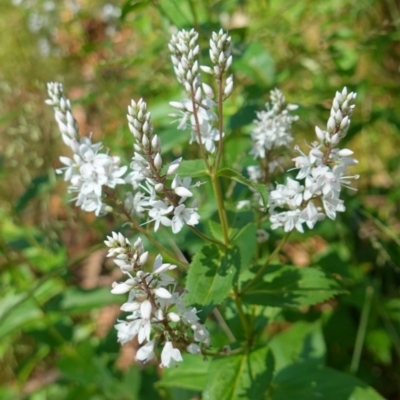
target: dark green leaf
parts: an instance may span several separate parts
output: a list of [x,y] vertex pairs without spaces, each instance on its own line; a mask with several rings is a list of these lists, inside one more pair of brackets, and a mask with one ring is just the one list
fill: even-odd
[[345,292],[338,282],[334,279],[328,276],[322,271],[316,268],[299,268],[292,266],[272,266],[267,269],[267,273],[250,287],[243,295],[243,301],[249,304],[254,304],[277,307],[298,307],[310,305],[325,301],[336,295]]
[[308,400],[312,399],[335,400],[385,400],[378,393],[364,383],[353,377],[337,371],[333,369],[316,365],[313,363],[302,363],[300,364],[292,365],[278,372],[271,385],[270,396],[270,400]]
[[215,245],[211,244],[203,247],[201,251],[196,254],[191,264],[188,275],[187,284],[188,293],[187,298],[188,303],[203,306],[220,304],[230,291],[233,283],[237,279],[240,267],[240,258],[239,249],[236,247],[226,250],[219,248]]

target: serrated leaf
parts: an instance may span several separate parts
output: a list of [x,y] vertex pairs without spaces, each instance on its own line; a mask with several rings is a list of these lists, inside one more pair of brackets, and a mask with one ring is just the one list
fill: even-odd
[[265,400],[265,392],[272,377],[274,366],[274,361],[271,353],[264,347],[251,353],[214,360],[212,362],[209,370],[207,383],[202,398],[204,400],[223,400],[240,399]]
[[376,391],[354,377],[337,371],[330,368],[319,366],[313,363],[301,363],[289,366],[278,372],[272,383],[268,399],[275,400],[308,400],[312,399],[335,400],[385,400]]
[[[264,277],[256,282],[243,294],[242,298],[245,303],[276,307],[298,307],[311,305],[325,301],[334,296],[345,292],[337,280],[327,276],[324,272],[316,268],[299,268],[292,266],[272,266],[267,269],[267,272]],[[245,287],[246,283],[242,286]]]
[[155,385],[158,387],[174,387],[199,391],[203,391],[207,380],[207,373],[210,363],[204,360],[201,355],[195,355],[185,354],[183,356],[184,360],[182,364],[180,364],[178,368],[173,368],[165,369],[161,380]]
[[258,184],[248,179],[238,172],[230,168],[222,168],[222,169],[218,171],[217,176],[224,177],[235,181],[247,186],[248,187],[253,189],[258,192],[261,196],[263,203],[264,207],[266,207],[266,199],[267,201],[266,192],[266,187],[264,191],[264,185]]
[[202,306],[215,305],[220,304],[230,291],[233,283],[237,279],[240,267],[240,258],[239,249],[235,247],[225,250],[211,244],[203,247],[201,251],[196,254],[191,264],[187,279],[187,287],[188,293],[186,298],[188,303]]

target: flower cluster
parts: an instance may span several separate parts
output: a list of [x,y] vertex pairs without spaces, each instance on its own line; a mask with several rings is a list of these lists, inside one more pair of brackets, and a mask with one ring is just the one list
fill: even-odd
[[198,33],[193,29],[189,31],[182,30],[172,36],[169,46],[174,69],[178,82],[182,84],[188,97],[181,101],[170,102],[171,106],[177,109],[179,113],[170,115],[179,119],[178,129],[185,129],[189,125],[191,129],[191,136],[190,143],[197,142],[212,154],[216,149],[215,142],[219,141],[224,134],[216,128],[218,117],[215,111],[216,105],[214,92],[211,86],[201,81],[200,70],[213,75],[217,81],[221,82],[220,90],[224,100],[230,95],[233,89],[233,79],[230,75],[223,86],[222,80],[232,62],[231,49],[231,39],[226,32],[213,33],[210,42],[210,58],[215,67],[199,66],[198,60],[199,47],[197,43]]
[[177,267],[173,265],[164,263],[160,254],[156,257],[152,272],[145,272],[143,268],[148,259],[148,252],[145,252],[140,237],[133,245],[120,233],[113,232],[112,236],[108,236],[105,243],[109,248],[108,256],[113,258],[115,263],[128,278],[125,282],[113,284],[112,293],[117,294],[128,293],[128,301],[121,306],[121,310],[130,313],[126,320],[118,322],[115,326],[118,332],[118,340],[123,344],[137,337],[138,342],[141,346],[137,352],[136,360],[146,362],[155,357],[154,351],[157,344],[165,343],[161,355],[161,367],[168,367],[176,362],[183,361],[179,348],[173,346],[173,343],[186,346],[186,350],[193,354],[201,353],[202,349],[209,346],[210,338],[208,330],[199,321],[196,309],[186,307],[183,297],[176,290],[176,280],[165,273]]
[[120,161],[119,157],[109,155],[105,153],[101,153],[102,146],[101,142],[96,143],[92,143],[91,137],[79,137],[78,130],[78,125],[72,113],[70,101],[63,95],[63,86],[59,83],[47,83],[49,99],[45,102],[52,106],[54,110],[56,120],[64,142],[71,150],[73,154],[72,158],[64,157],[60,157],[60,161],[66,166],[57,171],[60,172],[64,171],[64,179],[70,182],[69,191],[77,194],[76,201],[76,205],[89,212],[94,211],[97,215],[105,213],[109,210],[102,201],[103,187],[115,188],[119,184],[126,183],[122,177],[127,170],[127,166],[119,167]]
[[283,94],[279,89],[275,89],[270,92],[270,103],[266,102],[266,111],[256,112],[257,118],[254,122],[255,127],[251,134],[253,145],[250,154],[254,156],[254,159],[259,159],[261,166],[252,166],[248,168],[248,172],[250,179],[260,182],[267,180],[268,176],[281,166],[281,161],[279,155],[276,150],[283,147],[287,148],[293,140],[291,131],[293,122],[299,118],[291,114],[291,111],[295,110],[299,107],[294,104],[287,104]]
[[129,193],[125,201],[125,206],[131,214],[142,215],[145,210],[150,218],[150,222],[154,222],[154,228],[156,232],[160,225],[171,226],[174,233],[178,233],[185,224],[193,226],[197,224],[200,218],[195,205],[188,207],[183,203],[194,194],[190,191],[191,177],[181,179],[179,175],[175,175],[169,188],[166,181],[167,177],[175,174],[181,162],[181,158],[170,163],[165,173],[162,173],[161,141],[158,136],[153,134],[153,128],[150,111],[148,113],[146,104],[141,98],[138,102],[132,101],[128,109],[128,120],[129,128],[134,138],[134,155],[130,166],[131,170],[126,179],[136,191],[135,195]]
[[[272,230],[282,226],[286,232],[296,229],[302,233],[304,222],[311,230],[317,221],[327,216],[332,219],[336,219],[336,213],[345,211],[344,203],[340,196],[342,186],[350,187],[351,179],[357,179],[358,175],[346,176],[346,167],[357,164],[357,160],[350,157],[353,153],[350,149],[341,149],[336,146],[346,134],[348,130],[356,96],[353,92],[348,93],[346,87],[340,92],[336,92],[326,130],[316,127],[316,135],[318,140],[311,143],[310,150],[307,156],[296,146],[295,148],[301,155],[293,159],[296,169],[300,169],[295,180],[288,177],[286,185],[278,184],[275,189],[271,191],[268,204]],[[304,186],[298,181],[304,179]],[[277,209],[285,209],[285,211],[277,211]]]

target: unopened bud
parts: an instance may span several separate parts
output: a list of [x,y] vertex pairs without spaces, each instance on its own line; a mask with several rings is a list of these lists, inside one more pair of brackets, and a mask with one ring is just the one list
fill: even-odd
[[159,170],[161,168],[162,164],[162,159],[160,153],[157,153],[154,159],[154,163],[155,167]]

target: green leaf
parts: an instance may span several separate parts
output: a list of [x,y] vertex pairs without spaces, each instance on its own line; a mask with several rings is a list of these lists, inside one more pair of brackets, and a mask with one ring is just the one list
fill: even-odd
[[233,245],[237,245],[240,251],[241,261],[240,267],[241,271],[248,268],[255,254],[256,246],[256,235],[257,229],[255,223],[251,223],[246,225],[233,237],[232,242]]
[[63,293],[63,297],[61,301],[61,310],[67,310],[70,312],[75,312],[90,311],[96,308],[111,304],[120,303],[121,300],[119,296],[111,294],[110,289],[105,287],[93,289],[94,290],[85,290],[74,287],[70,287]]
[[[183,160],[180,164],[177,172],[180,176],[185,177],[187,176],[191,178],[209,176],[208,171],[205,165],[203,160],[197,159],[199,160]],[[162,174],[166,173],[168,167],[167,165],[162,168]]]
[[221,303],[223,299],[227,296],[231,289],[233,282],[237,279],[240,267],[240,256],[238,246],[225,250],[220,248],[212,244],[203,247],[201,251],[196,254],[191,264],[187,279],[187,303],[203,306],[210,305],[214,306]]
[[320,322],[308,323],[309,322],[299,321],[286,330],[273,337],[269,346],[274,355],[275,363],[275,370],[278,371],[296,362],[314,362],[318,364],[323,364],[325,358],[326,348]]
[[275,70],[274,61],[271,55],[261,43],[253,42],[246,49],[240,59],[236,60],[232,67],[236,71],[245,75],[260,85],[268,86],[273,83],[275,75]]
[[2,300],[0,302],[0,338],[5,336],[16,330],[29,326],[41,324],[43,320],[43,312],[40,307],[40,304],[43,304],[54,296],[62,291],[64,286],[60,280],[56,279],[48,279],[33,289],[31,293],[27,292],[7,296]]
[[238,172],[230,168],[223,168],[218,171],[217,176],[224,177],[233,180],[242,184],[258,192],[261,196],[264,205],[266,208],[266,202],[267,198],[266,195],[267,191],[265,185],[258,184],[248,179]]
[[204,360],[202,356],[186,354],[183,356],[184,362],[177,368],[173,368],[165,369],[161,380],[155,385],[158,387],[175,387],[199,391],[203,391],[207,380],[207,373],[210,363]]
[[381,328],[379,328],[368,331],[365,338],[365,345],[368,350],[374,357],[376,361],[385,365],[389,365],[392,361],[392,348],[393,346],[391,338],[386,330]]
[[239,355],[213,360],[210,366],[206,388],[203,394],[202,400],[225,400],[238,399],[265,400],[265,392],[272,378],[274,366],[274,361],[271,353],[266,346],[249,354]]
[[57,366],[63,375],[73,381],[86,385],[93,385],[101,387],[104,391],[110,388],[113,383],[113,377],[109,369],[104,361],[94,354],[94,348],[87,341],[82,343],[77,347],[75,352],[64,356],[57,362]]
[[124,20],[129,13],[140,10],[151,4],[151,0],[128,0],[122,5],[121,12],[121,17],[120,15],[121,20]]
[[[256,282],[246,291],[242,297],[245,303],[277,307],[298,307],[311,305],[325,301],[338,294],[345,293],[337,280],[329,277],[322,271],[316,268],[299,268],[292,266],[278,266],[269,266],[264,277]],[[242,286],[245,287],[246,283]]]
[[272,382],[268,399],[275,400],[308,400],[312,399],[335,400],[385,400],[376,391],[364,383],[353,377],[337,371],[333,369],[316,365],[313,363],[302,363],[289,366],[278,372]]

